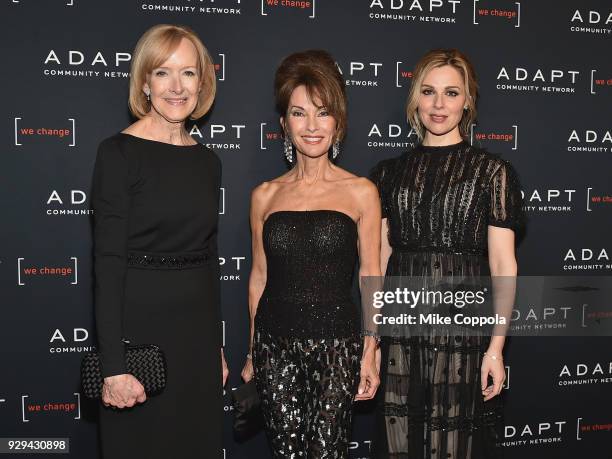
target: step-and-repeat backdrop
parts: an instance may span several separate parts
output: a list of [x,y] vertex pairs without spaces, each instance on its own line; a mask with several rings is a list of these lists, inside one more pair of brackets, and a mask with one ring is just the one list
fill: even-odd
[[[481,90],[478,118],[469,140],[509,159],[520,173],[530,225],[517,257],[522,275],[612,275],[612,115],[612,9],[609,1],[389,0],[5,0],[0,8],[0,41],[3,51],[0,157],[0,437],[70,437],[71,458],[97,459],[96,407],[79,396],[79,364],[83,353],[95,349],[92,296],[90,181],[98,142],[130,124],[127,96],[131,52],[140,34],[156,23],[186,24],[196,30],[214,57],[219,91],[212,114],[191,129],[193,137],[213,148],[224,162],[220,215],[220,258],[226,352],[231,371],[227,391],[238,385],[247,344],[247,282],[251,262],[248,211],[250,190],[259,183],[286,171],[279,125],[273,102],[273,76],[280,59],[294,51],[318,47],[331,51],[345,79],[349,98],[349,129],[338,164],[362,176],[381,159],[399,155],[417,140],[405,120],[404,107],[415,61],[427,50],[437,47],[457,47],[474,59]],[[505,443],[507,458],[609,458],[611,434],[612,368],[609,338],[530,338],[511,338],[507,348]],[[232,440],[229,395],[225,399],[225,458],[269,458],[263,435],[241,445]],[[351,451],[353,458],[368,458],[372,427],[371,405],[358,405]],[[545,318],[552,324],[563,326],[564,314],[561,304]]]

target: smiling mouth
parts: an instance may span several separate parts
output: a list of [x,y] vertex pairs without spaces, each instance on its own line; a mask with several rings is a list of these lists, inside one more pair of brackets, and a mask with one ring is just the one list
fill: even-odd
[[178,106],[183,105],[187,102],[187,98],[174,99],[170,99],[166,98],[165,101],[171,105]]
[[302,136],[302,139],[308,144],[316,144],[320,143],[323,139],[323,137],[319,136]]

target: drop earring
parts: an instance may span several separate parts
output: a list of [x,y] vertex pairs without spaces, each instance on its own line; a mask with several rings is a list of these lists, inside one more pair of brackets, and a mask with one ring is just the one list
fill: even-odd
[[339,142],[340,141],[336,140],[333,145],[332,150],[332,159],[336,159],[339,154],[340,150],[339,146]]
[[290,137],[288,133],[285,134],[284,145],[284,149],[285,157],[290,164],[293,164],[293,145],[291,141]]

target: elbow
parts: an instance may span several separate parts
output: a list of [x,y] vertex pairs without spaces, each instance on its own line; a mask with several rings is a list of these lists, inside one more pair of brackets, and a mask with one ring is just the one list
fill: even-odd
[[518,271],[518,267],[516,259],[513,255],[512,257],[507,257],[503,259],[493,259],[489,261],[491,276],[516,276]]

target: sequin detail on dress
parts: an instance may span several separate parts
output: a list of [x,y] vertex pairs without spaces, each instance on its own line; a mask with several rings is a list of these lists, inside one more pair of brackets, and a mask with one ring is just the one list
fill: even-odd
[[352,299],[352,277],[357,258],[357,225],[348,214],[331,210],[311,211],[279,211],[269,215],[263,227],[263,239],[267,268],[266,286],[259,303],[255,320],[253,359],[256,382],[261,399],[266,423],[266,432],[274,458],[348,458],[348,445],[352,414],[352,405],[358,381],[361,354],[360,313]]
[[349,337],[359,333],[361,327],[359,311],[353,300],[351,291],[354,268],[357,260],[357,224],[345,213],[329,210],[310,211],[278,211],[269,215],[263,227],[263,240],[267,266],[266,286],[259,303],[256,320],[258,329],[273,335],[312,338]]
[[254,363],[257,373],[256,380],[266,422],[266,432],[275,458],[289,459],[304,458],[328,458],[341,459],[348,458],[348,443],[351,429],[352,405],[358,382],[361,351],[361,343],[359,337],[340,339],[312,339],[279,337],[257,333],[254,342]]

